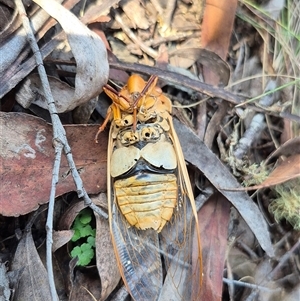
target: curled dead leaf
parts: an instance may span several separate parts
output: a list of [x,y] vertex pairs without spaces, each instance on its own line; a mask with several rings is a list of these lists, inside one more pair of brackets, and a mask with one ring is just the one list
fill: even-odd
[[[35,0],[36,3],[42,7],[45,11],[59,22],[67,36],[68,42],[76,63],[76,68],[75,89],[63,83],[56,79],[50,79],[50,84],[51,90],[55,92],[53,96],[59,113],[65,112],[71,110],[84,103],[101,93],[103,85],[107,82],[109,69],[107,57],[106,49],[101,39],[84,25],[71,12],[55,1],[51,0]],[[32,78],[26,82],[17,95],[17,99],[21,104],[30,102],[47,109],[47,104],[43,97],[44,93],[38,88],[41,86],[39,78]],[[39,93],[40,97],[32,97],[32,93]],[[29,93],[30,97],[24,100],[24,95],[28,95]],[[61,97],[60,93],[64,93],[64,97]]]

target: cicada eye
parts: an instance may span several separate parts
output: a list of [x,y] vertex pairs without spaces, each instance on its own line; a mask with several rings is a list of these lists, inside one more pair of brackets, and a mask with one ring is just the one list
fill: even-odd
[[125,126],[129,126],[133,124],[134,117],[132,116],[134,115],[128,115],[123,119],[124,125]]

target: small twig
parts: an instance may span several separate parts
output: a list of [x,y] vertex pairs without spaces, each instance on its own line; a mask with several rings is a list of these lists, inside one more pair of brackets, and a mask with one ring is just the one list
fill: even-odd
[[282,256],[281,257],[278,264],[277,265],[268,276],[267,279],[270,280],[275,276],[278,271],[282,266],[292,255],[299,247],[300,249],[300,239],[298,239],[298,240],[291,249]]
[[[52,244],[53,216],[53,212],[55,197],[55,190],[58,179],[55,177],[58,172],[56,172],[56,165],[59,168],[62,149],[62,143],[55,143],[55,159],[53,169],[53,173],[51,189],[50,194],[48,214],[46,223],[47,237],[46,247],[47,251],[47,258],[46,262],[48,274],[48,280],[50,288],[51,296],[53,301],[58,301],[58,296],[56,291],[53,273],[52,262]],[[53,125],[56,122],[57,114],[50,88],[45,70],[44,69],[41,55],[31,27],[30,22],[26,14],[25,9],[21,0],[16,0],[16,6],[22,18],[23,26],[26,32],[28,41],[32,49],[36,59],[39,73],[43,87],[45,95],[47,100],[52,121]],[[58,129],[62,130],[58,127],[56,127],[56,131],[53,131],[54,141],[58,141],[59,133]],[[54,113],[56,116],[56,118],[54,117]],[[60,133],[63,134],[63,131]]]
[[[265,115],[262,113],[258,113],[254,115],[249,127],[245,132],[242,138],[240,139],[236,148],[234,151],[234,156],[238,159],[242,159],[245,154],[246,154],[253,143],[255,141],[259,138],[266,126],[265,121]],[[273,93],[267,95],[260,100],[259,104],[265,107],[272,105],[277,99],[277,93]],[[276,87],[276,81],[270,80],[267,85],[265,91],[273,91]]]
[[178,0],[170,0],[166,2],[166,9],[164,11],[165,15],[164,16],[160,16],[164,18],[163,22],[165,27],[170,28],[171,26],[172,21],[172,17],[174,13],[176,7],[177,1]]
[[154,75],[158,76],[162,80],[164,80],[172,84],[177,85],[191,89],[197,92],[203,93],[209,96],[213,97],[217,97],[226,100],[235,105],[236,105],[245,100],[245,97],[238,96],[233,93],[222,88],[216,87],[199,81],[177,73],[169,70],[163,70],[159,68],[136,63],[128,63],[117,61],[115,62],[110,62],[110,67],[129,72],[137,72],[143,74],[150,75]]
[[156,10],[159,15],[163,15],[163,9],[159,1],[157,0],[150,0],[150,1]]
[[55,199],[56,185],[59,179],[59,169],[60,165],[63,146],[61,143],[54,141],[55,145],[54,144],[55,150],[55,157],[53,166],[53,170],[51,187],[48,210],[46,225],[47,234],[46,247],[46,262],[48,275],[48,279],[51,292],[52,300],[58,300],[58,298],[55,286],[54,275],[52,265],[52,251],[53,237],[52,239],[53,231],[53,218]]
[[249,288],[262,291],[271,292],[276,292],[281,290],[281,288],[273,289],[272,289],[255,284],[253,284],[236,280],[229,279],[225,278],[223,278],[223,282],[229,285],[230,284],[235,284],[235,285]]
[[56,189],[59,178],[59,170],[62,152],[63,149],[76,186],[77,192],[79,197],[83,197],[85,201],[91,208],[96,210],[99,214],[107,218],[107,214],[93,204],[83,187],[83,184],[75,165],[69,144],[67,140],[65,130],[59,118],[46,73],[43,63],[42,56],[35,38],[28,18],[25,9],[21,0],[16,0],[16,6],[22,18],[23,26],[26,32],[28,41],[34,54],[36,60],[38,72],[40,77],[44,93],[48,106],[48,108],[51,118],[53,130],[53,145],[55,149],[55,158],[53,168],[51,189],[50,193],[48,213],[46,225],[47,235],[47,240],[46,244],[47,248],[47,264],[48,278],[52,300],[54,301],[58,301],[58,298],[55,286],[52,264],[52,248],[53,240],[52,236],[53,228],[53,217]]
[[151,57],[155,59],[159,56],[158,55],[157,51],[156,51],[151,48],[147,46],[138,38],[136,36],[132,31],[123,21],[120,15],[116,11],[114,12],[115,16],[115,20],[119,23],[122,28],[122,29],[132,41],[136,44],[147,54]]
[[236,242],[237,246],[241,248],[243,251],[248,252],[246,253],[250,256],[251,260],[257,260],[258,257],[256,253],[245,243],[241,240],[240,240]]
[[179,41],[184,39],[197,38],[200,36],[199,31],[196,31],[192,33],[186,32],[179,32],[173,35],[164,37],[158,37],[154,39],[147,40],[144,44],[149,47],[157,47],[161,44],[174,41]]
[[[191,89],[197,92],[203,93],[211,97],[215,97],[223,99],[235,105],[239,105],[241,103],[245,103],[245,97],[241,95],[237,95],[223,88],[210,85],[177,73],[173,71],[168,70],[163,70],[159,68],[151,66],[141,64],[137,63],[127,63],[119,61],[114,62],[110,62],[110,67],[128,72],[140,73],[148,76],[151,75],[157,75],[160,79],[176,86],[181,86],[184,92],[184,88]],[[300,123],[300,116],[286,112],[278,112],[271,111],[266,108],[262,109],[254,105],[247,105],[252,109],[257,112],[262,112],[271,116],[279,117],[288,119],[295,122]]]

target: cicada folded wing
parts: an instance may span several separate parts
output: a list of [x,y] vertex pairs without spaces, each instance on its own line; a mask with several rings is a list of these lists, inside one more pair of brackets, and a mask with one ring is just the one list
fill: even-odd
[[[171,103],[156,86],[157,78],[151,78],[146,84],[138,75],[130,78],[127,85],[117,94],[110,95],[113,101],[111,112],[113,112],[109,138],[108,157],[108,194],[110,225],[113,243],[121,274],[125,284],[134,300],[168,300],[169,288],[173,292],[174,300],[192,300],[197,294],[192,286],[200,288],[201,263],[200,238],[197,223],[197,214],[191,186],[179,141],[174,129],[171,116]],[[196,257],[191,253],[194,248],[197,252]],[[138,79],[137,88],[132,84]],[[194,228],[197,234],[193,241]],[[196,241],[196,249],[191,245]],[[163,266],[167,272],[163,274]]]
[[173,214],[172,218],[162,231],[160,235],[160,245],[167,274],[164,280],[164,284],[159,301],[169,300],[170,292],[172,290],[172,300],[176,301],[187,300],[197,300],[200,293],[202,277],[202,262],[200,240],[200,236],[196,212],[196,208],[186,167],[179,141],[171,120],[170,121],[170,134],[174,143],[178,161],[178,192],[177,207]]
[[128,228],[128,224],[126,224],[124,218],[121,213],[115,205],[111,223],[111,229],[114,241],[115,252],[116,252],[120,265],[120,270],[125,283],[131,295],[134,300],[158,300],[159,294],[162,288],[163,280],[163,274],[161,260],[159,251],[159,241],[157,232],[151,229],[145,230],[138,230],[137,228],[133,227]]

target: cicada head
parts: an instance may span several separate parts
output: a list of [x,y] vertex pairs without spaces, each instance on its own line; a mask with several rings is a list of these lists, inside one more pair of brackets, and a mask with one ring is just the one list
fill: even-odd
[[146,84],[146,83],[139,75],[135,74],[134,74],[129,77],[127,84],[124,88],[126,88],[131,95],[134,94],[140,94],[143,90]]

